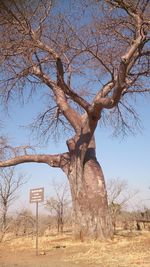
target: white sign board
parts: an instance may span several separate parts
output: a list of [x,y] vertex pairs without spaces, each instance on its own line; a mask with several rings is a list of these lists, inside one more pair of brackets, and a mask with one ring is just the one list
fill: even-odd
[[44,200],[44,188],[37,188],[33,189],[30,189],[30,203],[43,202]]

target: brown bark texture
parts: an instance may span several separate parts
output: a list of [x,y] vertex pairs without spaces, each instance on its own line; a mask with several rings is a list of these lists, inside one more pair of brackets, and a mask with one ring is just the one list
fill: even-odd
[[104,239],[112,237],[112,227],[111,220],[108,209],[107,196],[106,190],[103,173],[101,167],[97,161],[95,157],[89,157],[87,161],[84,164],[83,169],[81,169],[81,162],[78,158],[74,159],[70,165],[68,177],[70,183],[72,198],[73,207],[74,223],[74,234],[75,238],[80,239],[83,241],[86,239]]

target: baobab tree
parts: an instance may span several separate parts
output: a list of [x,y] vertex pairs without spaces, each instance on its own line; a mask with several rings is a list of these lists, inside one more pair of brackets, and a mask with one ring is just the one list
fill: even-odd
[[0,0],[0,28],[1,34],[0,53],[1,70],[0,81],[2,101],[8,104],[10,99],[28,97],[38,91],[40,95],[47,90],[46,98],[48,103],[43,112],[37,116],[37,122],[34,126],[42,131],[44,136],[50,137],[52,131],[55,135],[58,128],[62,132],[73,130],[66,142],[67,152],[55,155],[30,153],[27,146],[14,148],[2,141],[2,150],[5,158],[0,161],[0,167],[5,167],[30,162],[45,163],[52,167],[58,167],[67,175],[71,191],[74,214],[74,235],[79,238],[95,238],[104,239],[112,236],[112,226],[108,208],[107,196],[103,172],[96,158],[96,147],[94,135],[98,122],[112,124],[118,133],[132,131],[133,121],[139,121],[135,108],[134,100],[137,96],[148,93],[150,89],[148,81],[149,73],[150,37],[149,33],[150,25],[150,2],[146,0],[119,0],[77,1],[69,0],[67,7],[64,1],[54,1],[42,0],[36,1]]

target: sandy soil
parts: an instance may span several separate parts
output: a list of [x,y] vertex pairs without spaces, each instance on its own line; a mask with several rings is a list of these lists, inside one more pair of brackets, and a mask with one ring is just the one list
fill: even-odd
[[150,233],[141,233],[143,234],[135,233],[126,233],[123,235],[118,235],[112,240],[105,242],[100,242],[96,241],[90,242],[77,242],[72,240],[70,236],[66,235],[45,237],[39,237],[39,254],[37,257],[35,254],[35,239],[30,237],[31,238],[19,238],[10,240],[1,244],[0,247],[0,267],[86,267],[150,267]]

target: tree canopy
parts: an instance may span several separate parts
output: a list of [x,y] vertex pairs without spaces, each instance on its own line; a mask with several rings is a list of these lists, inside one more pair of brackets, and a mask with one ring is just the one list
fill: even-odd
[[2,99],[6,101],[20,97],[29,97],[44,86],[48,87],[46,97],[48,101],[46,106],[42,113],[37,114],[37,123],[34,123],[35,128],[41,129],[42,133],[50,135],[50,128],[55,135],[59,125],[61,132],[70,128],[77,133],[81,120],[80,115],[86,113],[97,120],[101,119],[112,124],[118,132],[124,132],[132,131],[132,118],[137,121],[138,117],[135,111],[134,96],[141,93],[150,92],[148,79],[149,73],[149,27],[150,23],[149,18],[149,1],[75,1],[68,1],[68,8],[66,2],[52,1],[6,1],[1,1],[1,19],[0,23],[1,37],[0,54],[1,68],[1,83],[0,83]]

